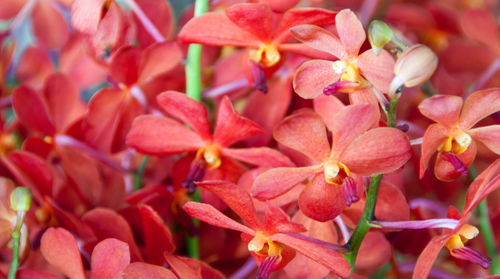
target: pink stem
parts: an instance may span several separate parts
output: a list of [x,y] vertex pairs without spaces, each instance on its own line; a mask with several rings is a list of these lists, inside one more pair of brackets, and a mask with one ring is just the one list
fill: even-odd
[[459,220],[446,218],[441,219],[434,219],[411,221],[375,221],[371,222],[376,226],[379,226],[383,228],[408,229],[421,229],[442,228],[455,229],[459,222]]
[[251,257],[228,279],[242,279],[247,278],[247,277],[257,266],[253,258]]
[[350,237],[350,235],[347,227],[344,222],[340,216],[337,216],[334,220],[338,226],[340,230],[344,240],[344,243],[346,243],[349,241]]
[[136,15],[148,33],[153,37],[156,42],[162,42],[166,41],[165,37],[164,37],[143,11],[137,3],[133,0],[124,0],[125,3],[130,6],[131,9]]
[[[134,150],[130,148],[129,148],[124,152],[121,163],[121,167],[124,169],[131,169],[131,162],[135,154]],[[123,176],[124,183],[125,187],[125,193],[130,195],[133,191],[133,175],[129,173],[125,173]]]
[[232,91],[240,89],[245,87],[249,85],[249,83],[247,79],[239,79],[211,89],[204,92],[204,97],[209,97],[213,98],[224,95]]

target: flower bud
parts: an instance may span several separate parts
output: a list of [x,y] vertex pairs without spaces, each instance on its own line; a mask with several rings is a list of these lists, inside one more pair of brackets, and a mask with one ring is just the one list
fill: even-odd
[[10,197],[11,209],[17,211],[28,211],[30,207],[32,199],[32,194],[31,189],[30,189],[26,187],[16,187],[11,193]]
[[398,58],[395,64],[394,71],[395,77],[391,83],[389,93],[395,93],[398,88],[404,84],[407,87],[414,87],[420,85],[429,79],[437,68],[438,58],[431,49],[424,45],[420,44],[416,44],[404,50],[402,54]]
[[393,36],[393,33],[391,29],[385,22],[378,20],[373,20],[370,24],[368,28],[368,35],[370,44],[376,55],[380,54],[380,51],[386,44],[390,42]]

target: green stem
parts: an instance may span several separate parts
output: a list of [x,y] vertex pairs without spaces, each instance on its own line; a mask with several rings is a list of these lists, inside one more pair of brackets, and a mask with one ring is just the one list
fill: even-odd
[[[201,101],[202,97],[201,90],[202,85],[201,80],[201,67],[200,63],[201,61],[202,45],[196,44],[190,44],[189,46],[185,69],[186,75],[186,95],[194,100]],[[188,253],[191,258],[199,259],[199,237],[196,236],[192,237],[188,235],[186,237],[186,242]],[[195,6],[194,17],[204,14],[208,11],[209,4],[209,0],[195,0]],[[200,193],[198,188],[192,197],[192,201],[200,202]],[[199,220],[193,218],[193,221],[196,227],[199,227]]]
[[134,191],[136,191],[140,189],[142,185],[142,181],[146,167],[149,161],[150,157],[148,156],[144,156],[134,177]]
[[[359,249],[364,238],[370,229],[370,222],[374,220],[376,216],[374,216],[377,198],[382,178],[382,174],[377,174],[370,177],[370,182],[362,215],[347,244],[347,246],[350,251],[344,255],[351,266],[351,276],[354,269],[354,267]],[[400,95],[399,93],[395,99],[391,99],[389,106],[386,110],[387,120],[387,127],[396,127],[396,116],[397,106]]]
[[12,260],[8,276],[8,279],[15,279],[17,270],[19,265],[19,243],[20,233],[22,226],[24,218],[26,212],[24,211],[17,211],[16,225],[11,235],[12,236],[13,244],[13,249]]

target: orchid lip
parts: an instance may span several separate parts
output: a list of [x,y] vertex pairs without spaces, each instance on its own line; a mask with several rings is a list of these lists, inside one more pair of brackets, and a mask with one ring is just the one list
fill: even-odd
[[279,265],[282,257],[280,255],[276,256],[269,256],[265,258],[265,259],[260,265],[257,271],[256,279],[267,279],[273,271],[275,271]]
[[360,199],[358,195],[357,196],[356,184],[354,180],[350,177],[346,177],[341,187],[341,191],[344,198],[346,202],[346,206],[350,206],[351,204],[356,202]]
[[267,93],[268,91],[268,87],[266,81],[266,74],[264,68],[259,64],[252,61],[250,63],[250,68],[253,78],[255,86],[255,88],[263,93]]
[[442,154],[442,159],[445,161],[449,162],[454,167],[456,172],[459,173],[464,176],[468,175],[468,170],[458,156],[449,152],[445,152],[443,153]]
[[329,85],[323,89],[323,94],[328,96],[337,93],[349,93],[353,89],[359,86],[359,82],[355,82],[347,80],[343,80],[345,81],[338,81],[333,83]]
[[471,248],[467,247],[462,247],[464,248],[455,249],[451,250],[451,255],[456,258],[469,261],[478,264],[485,269],[488,269],[492,261],[492,259],[488,257],[486,257],[482,255],[477,251]]
[[206,164],[204,160],[196,160],[195,158],[191,164],[191,166],[187,176],[184,182],[180,183],[183,187],[187,188],[189,193],[194,193],[196,188],[196,186],[194,182],[202,180],[205,174],[206,166]]

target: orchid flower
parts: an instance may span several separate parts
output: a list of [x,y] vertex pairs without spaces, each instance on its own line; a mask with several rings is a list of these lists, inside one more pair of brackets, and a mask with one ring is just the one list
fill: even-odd
[[246,190],[237,185],[223,181],[205,181],[197,184],[197,185],[210,191],[223,200],[237,214],[246,222],[247,226],[241,224],[227,217],[210,205],[194,202],[188,202],[183,207],[186,212],[193,217],[213,225],[242,232],[242,238],[248,242],[248,249],[256,259],[260,266],[258,271],[257,278],[267,278],[270,273],[286,265],[293,257],[295,251],[326,267],[333,272],[342,277],[348,277],[350,272],[350,266],[344,257],[333,249],[339,249],[343,247],[304,236],[299,234],[306,230],[303,225],[291,222],[289,217],[280,208],[269,206],[266,211],[263,224],[258,217],[252,199]]
[[476,155],[476,140],[482,143],[496,154],[500,154],[500,145],[498,140],[500,133],[500,125],[493,125],[477,128],[472,127],[482,119],[500,110],[500,90],[496,89],[489,89],[472,93],[463,104],[462,98],[455,96],[442,95],[429,98],[424,100],[418,107],[421,113],[428,118],[438,123],[429,125],[423,137],[420,165],[420,177],[423,177],[424,173],[428,166],[429,160],[434,153],[438,150],[434,171],[437,178],[444,181],[449,181],[454,179],[461,175],[467,175],[467,169],[473,161]]
[[336,16],[336,28],[340,38],[322,28],[312,25],[301,25],[291,28],[291,32],[294,37],[308,46],[320,51],[332,54],[340,60],[335,61],[319,60],[310,60],[301,65],[295,74],[293,85],[296,93],[303,98],[313,99],[323,94],[328,95],[339,93],[349,93],[350,103],[366,103],[379,104],[376,97],[377,91],[372,89],[372,85],[377,89],[383,92],[388,92],[390,83],[393,78],[394,59],[389,53],[382,49],[378,55],[371,49],[359,55],[359,50],[367,37],[360,21],[352,11],[346,9],[339,12]]
[[272,169],[260,175],[254,183],[252,193],[257,199],[264,200],[272,199],[285,193],[304,180],[309,179],[309,183],[299,198],[299,206],[306,216],[319,221],[325,221],[332,220],[342,212],[344,208],[359,199],[357,187],[361,184],[356,181],[358,176],[368,176],[379,173],[387,173],[395,170],[404,165],[411,155],[409,142],[405,134],[396,129],[387,127],[371,129],[378,121],[378,112],[377,107],[367,104],[345,106],[328,122],[328,126],[332,133],[332,146],[330,147],[327,137],[325,126],[321,116],[311,111],[302,110],[286,118],[275,128],[274,137],[278,142],[307,156],[316,163],[305,167],[282,167]]

